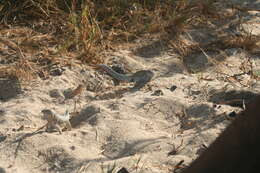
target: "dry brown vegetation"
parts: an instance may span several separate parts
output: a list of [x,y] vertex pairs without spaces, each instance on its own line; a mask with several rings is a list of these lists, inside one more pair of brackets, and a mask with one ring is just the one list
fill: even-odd
[[[199,47],[207,49],[210,44],[202,44],[189,39],[185,38],[185,33],[190,29],[202,27],[213,29],[217,37],[223,33],[215,30],[219,29],[218,21],[230,19],[240,10],[234,9],[230,12],[225,13],[222,7],[229,8],[232,6],[225,1],[203,0],[190,1],[186,0],[134,0],[130,1],[120,0],[44,0],[5,0],[0,3],[0,46],[1,58],[0,76],[13,76],[21,79],[30,80],[37,76],[43,78],[47,78],[50,72],[57,66],[71,65],[79,63],[95,64],[104,62],[104,57],[102,54],[105,50],[113,49],[119,44],[132,42],[133,40],[148,37],[159,36],[161,40],[166,42],[182,56],[186,56],[195,51],[200,51]],[[231,47],[240,47],[251,51],[256,45],[256,39],[251,36],[233,36],[227,35],[214,43]]]

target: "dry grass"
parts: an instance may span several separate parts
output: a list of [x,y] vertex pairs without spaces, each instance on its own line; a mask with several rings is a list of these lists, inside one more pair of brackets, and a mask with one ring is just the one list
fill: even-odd
[[[96,64],[101,63],[105,60],[101,53],[120,44],[130,42],[138,38],[146,37],[150,37],[154,34],[159,34],[164,39],[182,55],[187,55],[193,51],[197,44],[183,38],[183,34],[189,29],[203,25],[208,26],[208,21],[220,19],[217,7],[221,2],[217,2],[213,0],[197,0],[193,1],[183,0],[134,0],[130,1],[122,0],[45,0],[20,0],[18,1],[8,0],[0,2],[0,19],[2,28],[0,31],[0,38],[6,39],[16,44],[20,51],[8,49],[1,47],[6,43],[0,44],[0,49],[4,49],[5,53],[3,57],[7,59],[13,56],[12,53],[22,52],[24,58],[13,57],[16,61],[4,62],[0,70],[0,74],[9,75],[16,75],[27,80],[32,79],[38,76],[46,78],[52,65],[58,63],[64,65],[72,65],[74,60],[89,64]],[[229,40],[227,44],[231,45],[240,44],[246,49],[250,49],[255,45],[250,38],[234,38],[233,42]]]
[[246,35],[235,36],[231,36],[229,37],[224,39],[224,45],[228,47],[236,47],[241,48],[250,52],[251,51],[255,50],[258,47],[257,42],[259,39],[259,38],[250,34],[248,34]]
[[34,67],[33,69],[33,64],[31,64],[28,60],[23,54],[19,46],[18,46],[14,43],[6,39],[2,38],[0,38],[0,42],[4,44],[6,46],[14,51],[16,51],[15,52],[17,59],[12,65],[5,65],[0,67],[0,77],[4,77],[10,75],[8,76],[22,78],[27,80],[31,80],[34,77],[35,71]]

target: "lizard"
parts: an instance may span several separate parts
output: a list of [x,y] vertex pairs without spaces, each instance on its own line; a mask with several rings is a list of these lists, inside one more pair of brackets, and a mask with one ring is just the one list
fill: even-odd
[[122,74],[118,73],[115,71],[110,67],[104,64],[98,64],[97,67],[98,68],[102,69],[103,71],[107,72],[108,75],[115,79],[120,80],[118,81],[129,82],[134,82],[135,84],[132,90],[137,90],[143,87],[153,78],[154,74],[152,71],[148,70],[142,70],[138,71],[133,74]]
[[48,131],[52,129],[56,129],[61,135],[62,131],[60,126],[63,124],[65,124],[65,128],[66,126],[67,130],[71,130],[71,127],[72,129],[69,119],[70,121],[70,115],[67,109],[63,116],[58,114],[57,114],[52,111],[48,109],[45,109],[41,111],[43,114],[43,119],[47,120],[47,123],[43,126],[37,129],[36,132],[46,127],[46,131]]

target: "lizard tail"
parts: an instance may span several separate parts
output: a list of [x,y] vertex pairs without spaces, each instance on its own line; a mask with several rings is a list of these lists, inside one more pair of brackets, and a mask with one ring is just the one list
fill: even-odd
[[126,75],[120,74],[116,72],[111,68],[108,66],[104,64],[98,64],[97,67],[101,68],[103,70],[108,73],[108,75],[115,79],[116,79],[120,81],[131,82],[132,80],[132,78],[131,77]]

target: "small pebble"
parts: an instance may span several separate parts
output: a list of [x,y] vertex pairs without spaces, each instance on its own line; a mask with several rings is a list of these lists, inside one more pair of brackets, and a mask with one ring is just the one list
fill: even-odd
[[50,97],[57,98],[62,97],[62,95],[61,91],[57,89],[54,89],[50,91],[49,92]]
[[5,110],[0,109],[0,116],[3,116],[5,114]]
[[126,168],[122,167],[121,169],[116,172],[118,173],[129,173]]
[[57,68],[53,70],[50,72],[50,75],[55,76],[61,76],[62,74],[65,70],[60,68]]
[[233,111],[227,115],[229,116],[227,117],[234,118],[237,116],[237,113],[234,111]]
[[176,90],[177,88],[178,87],[174,85],[170,88],[170,92],[171,90],[172,92]]
[[3,135],[0,135],[0,142],[4,142],[2,141],[6,140],[7,136]]
[[152,92],[152,96],[159,96],[163,95],[163,94],[162,90],[155,90],[153,94]]

